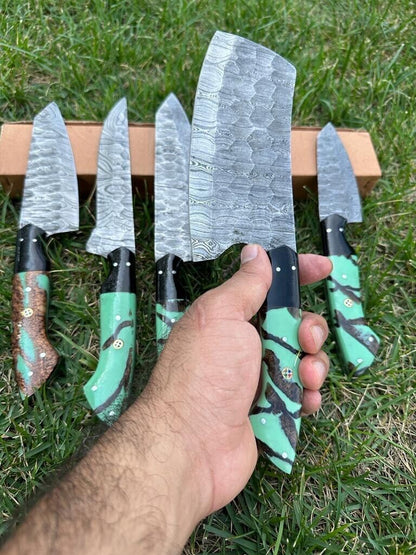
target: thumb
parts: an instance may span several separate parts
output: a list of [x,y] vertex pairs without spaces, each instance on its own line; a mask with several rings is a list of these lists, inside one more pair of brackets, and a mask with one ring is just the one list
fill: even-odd
[[204,305],[206,316],[211,318],[236,319],[244,321],[248,321],[257,313],[264,301],[271,283],[272,274],[270,262],[266,252],[260,245],[250,244],[242,248],[240,269],[228,280],[218,287],[204,294]]

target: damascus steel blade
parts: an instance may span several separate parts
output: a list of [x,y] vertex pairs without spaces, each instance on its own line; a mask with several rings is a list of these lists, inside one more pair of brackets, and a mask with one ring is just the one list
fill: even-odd
[[318,135],[317,142],[317,160],[318,182],[319,216],[321,221],[331,215],[338,214],[343,217],[349,222],[362,222],[362,214],[360,197],[356,179],[347,153],[333,125],[329,122]]
[[99,147],[96,186],[96,225],[87,243],[86,248],[88,252],[106,256],[115,249],[125,247],[135,254],[134,224],[132,194],[127,110],[127,102],[123,97],[112,109],[104,122]]
[[243,38],[223,32],[216,32],[209,46],[201,71],[196,94],[191,136],[190,169],[190,219],[193,260],[213,259],[233,244],[255,242],[267,249],[284,245],[296,250],[291,172],[290,142],[292,105],[296,71],[292,65],[273,51]]
[[189,178],[189,158],[191,126],[185,112],[176,96],[172,92],[158,109],[156,114],[155,185],[155,261],[167,254],[174,254],[184,261],[191,261],[191,251],[189,221],[188,192]]
[[57,105],[52,102],[41,111],[34,119],[29,153],[27,170],[25,179],[19,223],[19,230],[28,224],[32,224],[43,230],[48,236],[58,233],[77,230],[79,226],[79,208],[77,175],[71,146],[64,121]]

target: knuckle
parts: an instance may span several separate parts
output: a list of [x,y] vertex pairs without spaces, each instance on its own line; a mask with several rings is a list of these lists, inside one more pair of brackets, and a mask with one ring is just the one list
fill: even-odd
[[200,330],[206,327],[207,322],[210,318],[210,313],[212,312],[210,300],[208,294],[204,294],[193,302],[187,313],[189,318],[192,320],[192,324],[196,327],[196,329]]

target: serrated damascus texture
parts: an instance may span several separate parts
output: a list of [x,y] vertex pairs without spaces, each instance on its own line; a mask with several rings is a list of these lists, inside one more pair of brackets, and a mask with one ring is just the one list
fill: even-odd
[[362,214],[360,197],[357,183],[352,166],[347,153],[333,125],[329,122],[318,135],[317,142],[318,201],[319,207],[319,217],[321,221],[331,215],[338,214],[343,217],[349,222],[362,222]]
[[32,133],[19,222],[19,229],[30,223],[44,230],[48,236],[58,233],[77,230],[79,226],[79,208],[77,175],[71,146],[64,121],[57,105],[52,102],[34,118]]
[[217,31],[209,46],[202,68],[197,88],[192,125],[190,163],[190,218],[193,260],[213,259],[233,244],[257,242],[267,249],[284,245],[296,250],[291,173],[290,142],[292,104],[296,70],[290,63],[269,49],[237,36]]
[[91,234],[86,247],[88,252],[106,256],[114,250],[120,247],[126,247],[135,255],[134,223],[132,195],[127,108],[126,99],[122,98],[112,109],[104,122],[99,147],[96,186],[96,226]]
[[155,261],[167,254],[174,254],[184,261],[191,261],[191,251],[189,221],[188,188],[189,184],[189,158],[191,126],[185,112],[176,96],[172,92],[159,108],[156,114],[155,138]]

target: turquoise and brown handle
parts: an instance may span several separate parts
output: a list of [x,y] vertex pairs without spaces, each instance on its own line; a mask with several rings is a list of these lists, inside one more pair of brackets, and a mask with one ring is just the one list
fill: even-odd
[[323,253],[330,258],[333,265],[333,270],[326,280],[326,288],[331,322],[335,332],[337,345],[344,364],[349,372],[357,376],[362,375],[371,365],[379,348],[380,342],[379,338],[366,322],[364,315],[361,297],[359,269],[356,254],[345,238],[346,219],[338,214],[334,214],[321,221],[321,232],[323,244]]
[[46,333],[49,296],[49,278],[48,274],[49,264],[46,258],[43,245],[45,234],[43,230],[31,224],[27,224],[17,232],[15,263],[12,292],[12,320],[13,324],[12,339],[12,348],[15,376],[22,398],[32,395],[48,378],[58,362],[59,356],[50,343]]
[[182,317],[187,307],[187,301],[180,285],[178,277],[182,261],[180,258],[172,254],[168,254],[160,258],[156,263],[156,335],[158,356],[160,355],[167,340],[174,324]]
[[98,365],[94,373],[84,387],[84,393],[95,414],[108,425],[113,424],[118,418],[125,407],[130,390],[135,361],[136,317],[135,256],[129,249],[122,247],[113,251],[107,256],[111,269],[108,277],[102,286],[100,297],[100,349]]
[[285,245],[271,250],[269,254],[273,271],[272,283],[265,302],[260,312],[260,331],[262,342],[262,367],[258,394],[251,410],[250,419],[258,444],[259,450],[284,472],[290,473],[295,459],[297,441],[300,429],[303,388],[299,378],[298,369],[302,354],[298,340],[298,331],[301,320],[298,261],[296,252]]

